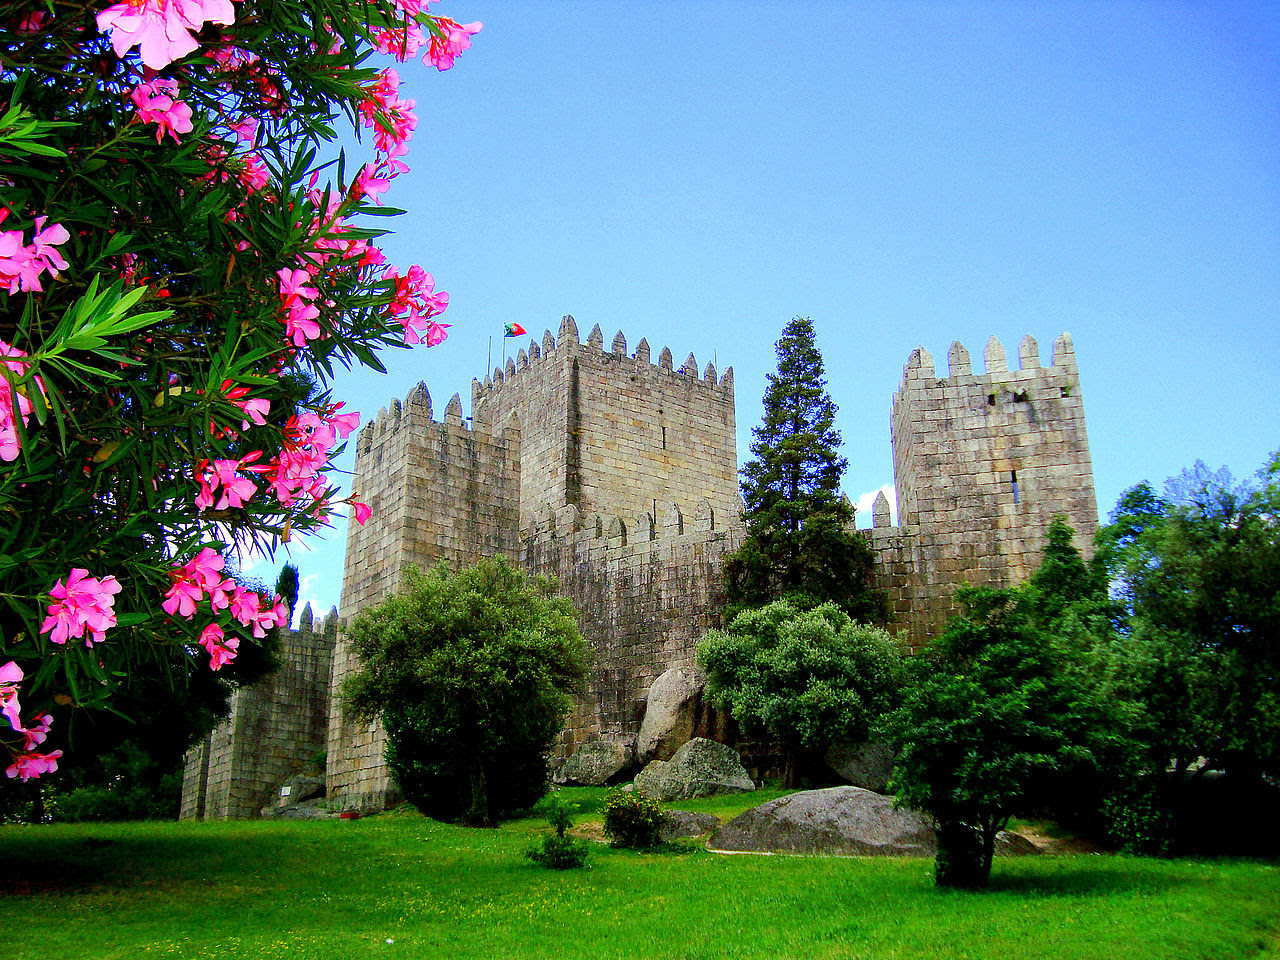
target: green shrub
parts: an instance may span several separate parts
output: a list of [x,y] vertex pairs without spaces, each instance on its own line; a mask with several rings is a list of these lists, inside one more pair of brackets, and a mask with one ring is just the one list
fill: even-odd
[[1158,856],[1169,856],[1173,849],[1175,828],[1174,818],[1154,787],[1148,783],[1107,798],[1103,806],[1103,816],[1107,839],[1121,851],[1132,854]]
[[627,848],[650,847],[659,843],[659,834],[665,816],[659,801],[637,791],[627,792],[619,790],[609,794],[604,801],[604,829],[612,847]]
[[526,858],[550,869],[572,869],[584,866],[589,848],[584,841],[567,836],[567,831],[572,825],[572,817],[568,808],[557,798],[553,797],[547,804],[547,821],[555,832],[541,836],[535,844],[525,852]]

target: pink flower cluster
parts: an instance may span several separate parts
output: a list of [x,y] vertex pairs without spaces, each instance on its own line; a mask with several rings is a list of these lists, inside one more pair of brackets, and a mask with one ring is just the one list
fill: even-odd
[[63,755],[61,750],[45,753],[36,752],[32,749],[46,740],[51,724],[51,717],[41,712],[26,726],[21,722],[17,686],[23,679],[23,672],[16,662],[11,661],[0,667],[0,713],[5,717],[13,731],[24,736],[24,744],[18,752],[11,751],[13,763],[6,769],[6,776],[10,778],[20,777],[24,781],[57,770],[57,761]]
[[286,444],[281,453],[270,462],[271,472],[266,475],[277,500],[283,507],[289,507],[301,498],[308,497],[319,503],[325,494],[327,487],[322,471],[327,464],[338,441],[347,437],[359,424],[360,413],[338,414],[342,402],[320,413],[311,412],[291,417],[286,425]]
[[235,15],[231,0],[127,0],[109,7],[96,15],[98,30],[110,30],[112,46],[117,56],[122,57],[133,47],[138,47],[142,62],[152,70],[159,70],[176,60],[195,51],[199,45],[192,32],[200,32],[206,22],[228,25],[234,22]]
[[430,61],[440,72],[451,68],[456,57],[471,46],[470,38],[482,29],[483,23],[460,24],[448,18],[442,17],[437,20],[444,34],[443,38],[432,36],[427,54],[423,58],[424,63]]
[[[258,488],[252,478],[241,475],[239,471],[261,472],[269,468],[249,466],[262,456],[262,451],[256,451],[238,460],[228,459],[202,460],[193,473],[201,488],[194,501],[200,513],[211,507],[218,510],[243,507],[245,502],[253,497]],[[215,502],[215,492],[220,494]]]
[[[31,364],[18,359],[0,359],[0,461],[10,462],[16,459],[21,448],[16,421],[20,417],[23,425],[28,424],[33,407],[27,393],[12,381],[26,375]],[[0,339],[0,357],[22,358],[28,355]],[[44,387],[38,376],[34,381],[39,392],[43,395]]]
[[283,311],[286,335],[296,347],[304,347],[307,341],[320,338],[323,332],[315,321],[319,314],[319,310],[315,303],[319,296],[319,290],[309,284],[313,276],[306,270],[285,268],[276,272],[279,279],[279,295]]
[[[439,323],[432,318],[443,312],[448,306],[449,296],[447,292],[434,292],[434,277],[417,265],[411,267],[405,277],[400,277],[396,268],[389,268],[383,276],[393,282],[393,294],[389,310],[405,327],[405,343],[410,344],[425,342],[428,347],[436,346],[447,337],[446,329],[450,325]],[[426,334],[419,336],[419,328]]]
[[41,627],[40,633],[50,633],[50,641],[64,645],[68,639],[84,637],[87,630],[86,646],[105,640],[105,631],[116,625],[117,621],[113,608],[115,595],[120,592],[121,586],[113,575],[98,579],[90,576],[86,569],[74,568],[64,584],[60,578],[49,592],[56,602],[48,606],[49,613]]
[[178,133],[187,133],[193,130],[191,106],[177,99],[178,87],[176,80],[165,78],[158,78],[149,82],[140,84],[131,91],[130,98],[136,107],[138,119],[143,123],[157,123],[156,140],[159,144],[168,132],[175,142],[179,142]]
[[[223,556],[211,548],[205,546],[194,558],[170,570],[172,585],[165,595],[162,607],[168,613],[190,620],[196,615],[198,604],[207,599],[212,612],[227,610],[241,625],[251,628],[254,637],[263,638],[269,628],[286,625],[288,609],[279,596],[264,608],[265,598],[255,591],[246,589],[231,579],[222,577],[225,562]],[[219,624],[211,623],[202,629],[197,642],[210,653],[212,670],[217,670],[235,658],[239,643],[239,637],[228,636]]]
[[[7,289],[9,293],[24,292],[39,292],[44,290],[39,279],[46,270],[52,278],[57,278],[60,270],[68,268],[68,264],[56,247],[69,239],[69,232],[60,224],[45,226],[47,217],[35,217],[33,241],[29,244],[24,243],[23,231],[0,231],[0,288]],[[0,210],[0,222],[7,218],[8,210]]]

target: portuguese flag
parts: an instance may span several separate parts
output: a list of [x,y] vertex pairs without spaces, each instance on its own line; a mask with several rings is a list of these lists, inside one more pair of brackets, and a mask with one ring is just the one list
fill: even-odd
[[504,337],[512,337],[526,335],[527,331],[522,326],[517,323],[506,323],[505,328]]

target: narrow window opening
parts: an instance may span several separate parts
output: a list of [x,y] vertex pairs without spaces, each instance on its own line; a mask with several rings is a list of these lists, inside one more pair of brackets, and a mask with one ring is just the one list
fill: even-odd
[[1070,396],[1070,388],[1065,386],[1060,387],[1060,396],[1065,398]]
[[996,395],[994,394],[988,394],[987,397],[987,404],[993,406],[995,405]]
[[1026,402],[1028,398],[1028,393],[1025,391],[1021,392],[1014,392],[1013,398],[1015,402]]
[[1020,502],[1019,488],[1017,475],[1016,471],[1011,471],[1011,481],[1013,498],[1013,502],[1016,504]]
[[661,446],[664,451],[667,447],[666,434],[666,430],[665,426],[661,426]]

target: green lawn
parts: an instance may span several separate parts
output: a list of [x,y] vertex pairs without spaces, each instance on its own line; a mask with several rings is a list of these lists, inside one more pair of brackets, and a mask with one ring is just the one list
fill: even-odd
[[[168,957],[307,958],[721,958],[1069,958],[1213,960],[1280,955],[1280,864],[1241,861],[1155,861],[1109,856],[1044,857],[997,861],[991,891],[979,894],[934,891],[931,861],[711,855],[692,843],[645,854],[597,847],[586,871],[551,872],[525,862],[520,853],[542,824],[530,818],[485,832],[441,824],[408,813],[352,821],[80,825],[0,828],[2,937],[0,955],[7,959]],[[693,801],[680,806],[728,815],[763,799]],[[563,792],[590,820],[601,791]]]

